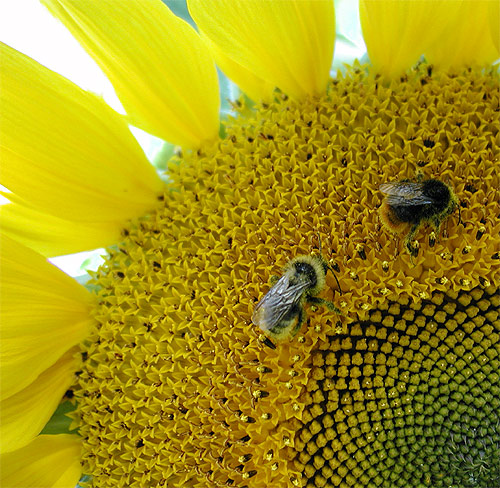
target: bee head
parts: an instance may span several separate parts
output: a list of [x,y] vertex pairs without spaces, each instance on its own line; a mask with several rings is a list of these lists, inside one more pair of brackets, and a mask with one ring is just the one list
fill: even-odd
[[316,286],[318,279],[317,267],[311,262],[306,261],[305,256],[300,259],[296,259],[294,263],[295,270],[298,275],[304,275],[308,277],[312,284],[312,286]]

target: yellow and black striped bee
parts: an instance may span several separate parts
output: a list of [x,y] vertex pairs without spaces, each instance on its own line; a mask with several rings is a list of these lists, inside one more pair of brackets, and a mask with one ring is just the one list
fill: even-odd
[[256,306],[252,318],[253,323],[257,325],[270,337],[278,341],[294,337],[300,329],[306,317],[304,309],[305,303],[316,305],[322,305],[335,312],[341,314],[340,310],[331,302],[316,296],[324,289],[326,282],[326,273],[330,269],[339,283],[334,272],[325,259],[320,255],[302,255],[294,258],[286,264],[281,277],[273,277],[271,281],[275,283]]
[[458,199],[450,186],[436,179],[429,179],[422,182],[419,177],[416,182],[405,180],[380,184],[380,189],[386,196],[379,210],[382,223],[392,232],[398,234],[406,233],[405,244],[408,251],[411,255],[416,255],[417,249],[411,244],[419,228],[425,223],[430,223],[438,234],[441,224],[459,205]]

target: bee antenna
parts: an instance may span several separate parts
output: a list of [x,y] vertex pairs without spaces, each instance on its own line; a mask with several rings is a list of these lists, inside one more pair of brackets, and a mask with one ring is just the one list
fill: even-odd
[[317,235],[319,243],[319,251],[320,255],[322,254],[322,250],[321,237],[319,232],[317,232]]
[[465,223],[463,221],[461,217],[461,206],[459,201],[458,205],[459,219],[458,224],[462,224],[465,228]]
[[[325,262],[326,265],[328,269],[330,269],[336,281],[340,293],[342,296],[342,290],[340,284],[340,283],[334,270],[329,264]],[[322,252],[321,237],[319,231],[317,233],[319,244],[319,252],[322,257]]]
[[340,293],[342,296],[342,292],[343,293],[341,288],[340,283],[334,270],[328,263],[327,265],[328,269],[330,269],[332,273],[333,274],[337,284]]

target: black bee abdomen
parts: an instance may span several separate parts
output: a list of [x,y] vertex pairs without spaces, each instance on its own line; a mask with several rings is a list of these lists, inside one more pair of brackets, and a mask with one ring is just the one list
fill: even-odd
[[450,204],[451,194],[449,189],[443,182],[433,179],[423,182],[422,194],[433,202],[433,203],[416,205],[390,205],[391,210],[399,221],[417,225],[423,219],[430,218],[441,213]]
[[[433,204],[431,205],[433,210],[432,214],[437,214],[443,211],[448,205],[450,201],[451,196],[449,188],[445,184],[438,180],[431,179],[424,182],[423,185],[422,193],[426,196],[433,200]],[[427,205],[423,206],[427,208]]]
[[396,206],[391,206],[391,209],[399,221],[407,223],[416,224],[420,222],[422,218],[426,213],[426,207],[429,207],[429,205],[420,205],[402,206],[398,206],[394,205]]
[[281,324],[277,324],[275,327],[285,328],[289,325],[286,323],[298,316],[300,311],[301,307],[302,306],[297,303],[293,304],[290,308],[285,314],[282,319]]
[[297,274],[305,276],[309,280],[311,284],[311,289],[315,286],[317,282],[316,272],[313,266],[305,262],[298,261],[294,264]]

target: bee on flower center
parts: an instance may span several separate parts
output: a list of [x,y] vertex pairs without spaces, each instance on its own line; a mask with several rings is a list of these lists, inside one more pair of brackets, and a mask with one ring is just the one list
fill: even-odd
[[450,186],[436,179],[430,179],[423,181],[419,177],[416,182],[405,180],[380,184],[380,189],[386,196],[379,210],[381,220],[387,229],[394,233],[399,234],[405,233],[405,244],[409,253],[414,257],[418,252],[418,247],[412,243],[419,228],[424,224],[431,224],[434,228],[435,234],[439,236],[439,230],[442,223],[459,205],[458,199]]
[[294,337],[300,329],[306,317],[304,306],[307,303],[315,305],[325,306],[336,313],[341,314],[340,310],[330,301],[316,297],[326,286],[326,272],[330,269],[339,283],[334,272],[325,259],[320,255],[302,255],[294,258],[285,265],[281,277],[271,277],[272,287],[256,306],[252,318],[253,323],[257,325],[270,337],[278,341]]

